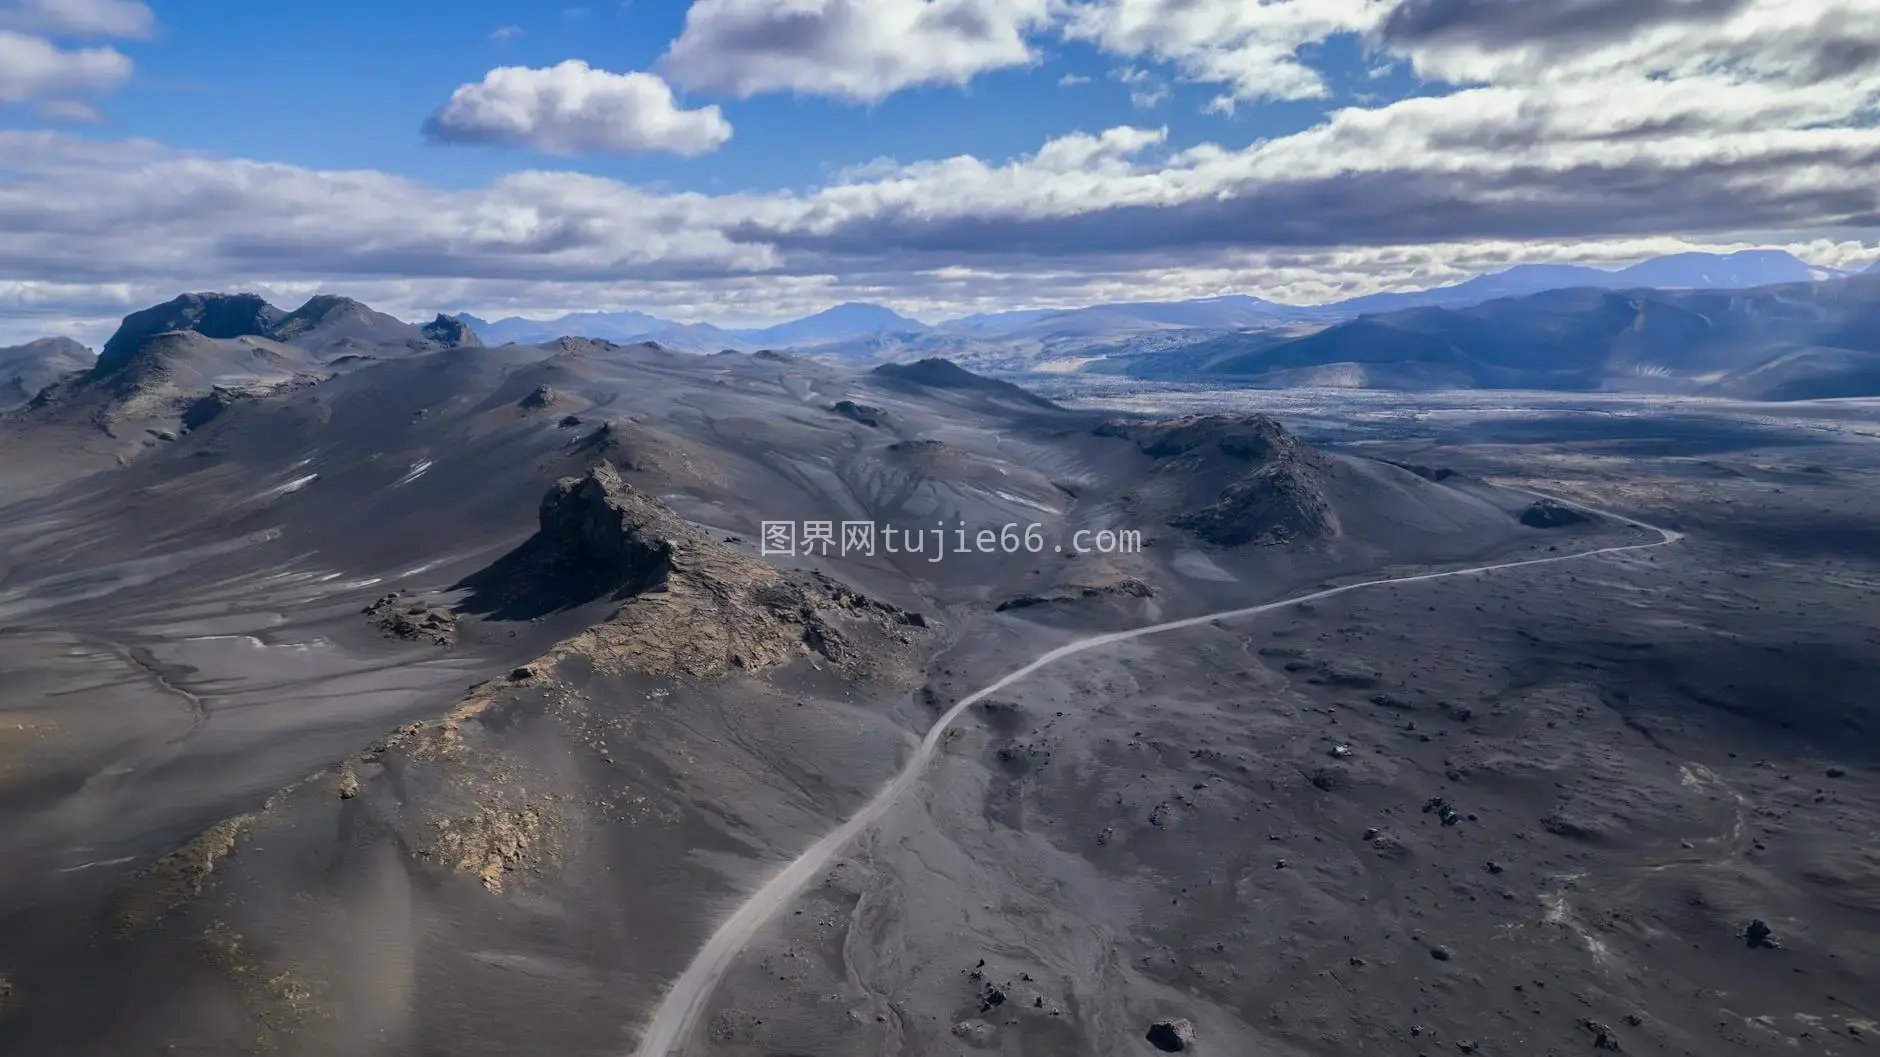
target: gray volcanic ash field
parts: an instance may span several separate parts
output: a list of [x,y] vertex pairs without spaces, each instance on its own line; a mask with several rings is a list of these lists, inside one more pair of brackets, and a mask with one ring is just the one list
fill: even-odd
[[[1187,392],[1152,414],[1143,399],[1052,402],[939,360],[862,372],[775,353],[700,355],[574,339],[487,349],[451,320],[416,328],[331,297],[294,311],[208,294],[134,315],[94,365],[55,377],[0,421],[0,1053],[779,1057],[1201,1055],[1861,1054],[1880,1043],[1880,415],[1867,404],[1741,405],[1426,407]],[[1037,528],[1042,548],[963,553],[763,554],[762,522]],[[1136,552],[1069,554],[1078,531],[1141,531]]]

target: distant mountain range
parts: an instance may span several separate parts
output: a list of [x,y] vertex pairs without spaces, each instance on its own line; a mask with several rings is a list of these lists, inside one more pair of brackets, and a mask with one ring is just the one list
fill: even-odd
[[[706,323],[680,323],[637,311],[580,313],[544,321],[513,317],[492,321],[465,314],[415,326],[342,297],[319,295],[290,313],[251,295],[188,295],[130,315],[96,360],[106,369],[156,335],[184,330],[214,341],[248,338],[292,344],[320,363],[391,346],[534,345],[566,336],[629,344],[651,341],[680,352],[792,350],[862,362],[901,362],[944,356],[983,372],[1086,371],[1154,379],[1239,378],[1262,384],[1325,384],[1411,388],[1425,385],[1579,387],[1614,384],[1615,372],[1634,371],[1626,387],[1656,385],[1654,371],[1673,376],[1682,368],[1625,351],[1648,333],[1655,349],[1676,349],[1661,329],[1697,304],[1716,332],[1702,340],[1710,370],[1749,370],[1785,341],[1796,348],[1779,372],[1726,383],[1720,374],[1701,383],[1744,394],[1812,392],[1817,375],[1840,380],[1819,384],[1843,395],[1867,367],[1843,355],[1867,352],[1864,339],[1827,341],[1810,328],[1877,291],[1848,276],[1880,276],[1880,261],[1857,273],[1812,266],[1783,251],[1754,250],[1728,254],[1678,253],[1612,271],[1573,265],[1523,265],[1423,291],[1369,295],[1317,306],[1293,306],[1242,294],[1173,302],[1121,302],[1074,309],[1031,309],[972,315],[930,324],[875,304],[845,303],[803,318],[761,328],[729,329]],[[61,338],[0,350],[0,409],[21,405],[53,380],[93,364],[88,350]],[[1547,360],[1512,360],[1511,338]],[[1720,290],[1757,292],[1745,301],[1694,295]],[[1632,331],[1616,325],[1630,311],[1639,317]],[[1800,303],[1815,306],[1793,320],[1787,315]],[[1597,297],[1622,290],[1635,297]]]
[[1688,253],[1656,258],[1615,271],[1576,265],[1520,265],[1458,283],[1419,291],[1373,294],[1315,306],[1288,305],[1242,294],[1173,302],[1124,302],[1069,309],[1031,309],[972,315],[929,324],[878,305],[846,303],[798,320],[758,329],[727,329],[704,323],[682,324],[640,312],[580,313],[543,321],[511,317],[491,322],[468,315],[459,316],[486,342],[529,344],[567,335],[597,338],[623,343],[654,341],[682,351],[705,352],[767,348],[828,351],[874,358],[884,354],[955,351],[948,342],[1033,341],[1044,343],[1120,337],[1154,331],[1197,330],[1235,331],[1291,323],[1325,323],[1419,307],[1465,307],[1499,299],[1570,288],[1739,289],[1833,278],[1847,273],[1810,265],[1782,250],[1750,250],[1728,254]]
[[1502,299],[1462,308],[1421,307],[1351,320],[1301,336],[1231,335],[1191,345],[1182,351],[1192,376],[1275,386],[1313,386],[1413,390],[1457,388],[1695,392],[1760,401],[1880,396],[1880,276],[1859,276],[1831,282],[1785,284],[1746,290],[1604,290],[1576,288]]
[[491,322],[466,314],[456,317],[471,327],[486,344],[533,344],[563,336],[591,337],[623,344],[651,341],[682,351],[705,353],[727,350],[750,351],[766,348],[806,348],[897,333],[920,335],[934,329],[884,307],[859,303],[845,303],[807,317],[759,329],[725,329],[706,323],[683,324],[636,311],[579,313],[542,321],[513,317]]

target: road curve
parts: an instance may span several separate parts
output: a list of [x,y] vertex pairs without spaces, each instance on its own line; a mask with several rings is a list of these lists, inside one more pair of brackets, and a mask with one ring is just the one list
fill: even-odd
[[635,1057],[678,1057],[731,961],[773,915],[806,887],[844,847],[887,812],[920,777],[949,728],[970,706],[1062,658],[1107,645],[1222,620],[1250,616],[1373,587],[1438,580],[1658,548],[1678,542],[1683,534],[1587,505],[1522,489],[1510,489],[1561,503],[1660,535],[1657,541],[1606,547],[1560,555],[1353,583],[1252,606],[1222,611],[1123,631],[1095,635],[1055,648],[958,701],[935,722],[905,765],[881,791],[841,825],[822,837],[760,887],[715,931],[663,997],[642,1038]]

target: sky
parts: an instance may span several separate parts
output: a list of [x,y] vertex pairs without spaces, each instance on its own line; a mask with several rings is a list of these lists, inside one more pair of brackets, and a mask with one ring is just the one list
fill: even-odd
[[1818,265],[1861,266],[1880,253],[1880,0],[594,0],[578,5],[480,0],[260,4],[221,0],[0,0],[0,340],[57,332],[97,341],[122,314],[188,290],[255,290],[290,308],[314,292],[343,293],[408,319],[468,310],[486,318],[632,308],[679,320],[750,326],[861,299],[931,321],[975,312],[1246,293],[1298,304],[1437,284],[1528,261],[1620,265],[1669,251],[1781,246]]

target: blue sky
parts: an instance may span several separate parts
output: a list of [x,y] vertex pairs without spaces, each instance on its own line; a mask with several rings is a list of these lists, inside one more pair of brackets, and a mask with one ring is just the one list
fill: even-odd
[[[1401,67],[1383,79],[1371,76],[1357,35],[1342,35],[1319,47],[1332,95],[1306,101],[1272,101],[1227,115],[1202,112],[1216,87],[1175,81],[1166,70],[1149,70],[1169,95],[1152,108],[1132,105],[1132,89],[1111,75],[1118,65],[1086,42],[1058,41],[1043,49],[1036,66],[988,72],[966,86],[921,86],[869,103],[777,94],[732,101],[697,92],[697,100],[723,103],[737,132],[720,151],[690,159],[668,155],[556,157],[525,149],[444,147],[424,141],[419,124],[451,91],[496,66],[548,67],[572,58],[614,72],[649,69],[683,28],[688,0],[613,0],[561,7],[489,0],[385,3],[332,0],[319,5],[208,3],[154,4],[161,17],[160,37],[125,47],[138,71],[92,134],[152,137],[169,145],[320,168],[372,168],[407,174],[446,186],[475,186],[508,169],[549,165],[675,188],[758,190],[816,186],[843,168],[885,157],[907,160],[965,154],[997,158],[1027,153],[1055,135],[1147,120],[1168,126],[1173,149],[1207,141],[1236,145],[1308,129],[1331,107],[1352,104],[1362,95],[1405,95],[1425,89]],[[13,124],[31,124],[31,114],[13,114]],[[1088,83],[1060,85],[1069,76]]]
[[1446,282],[1525,261],[1619,265],[1663,252],[1779,244],[1820,265],[1861,264],[1874,255],[1880,164],[1880,0],[1127,0],[595,0],[576,8],[478,0],[298,5],[186,0],[0,0],[0,336],[57,328],[92,334],[126,311],[186,289],[242,288],[289,302],[316,291],[344,292],[410,317],[467,309],[484,316],[634,308],[684,320],[751,323],[867,299],[925,318],[1011,308],[1249,293],[1297,303]]

